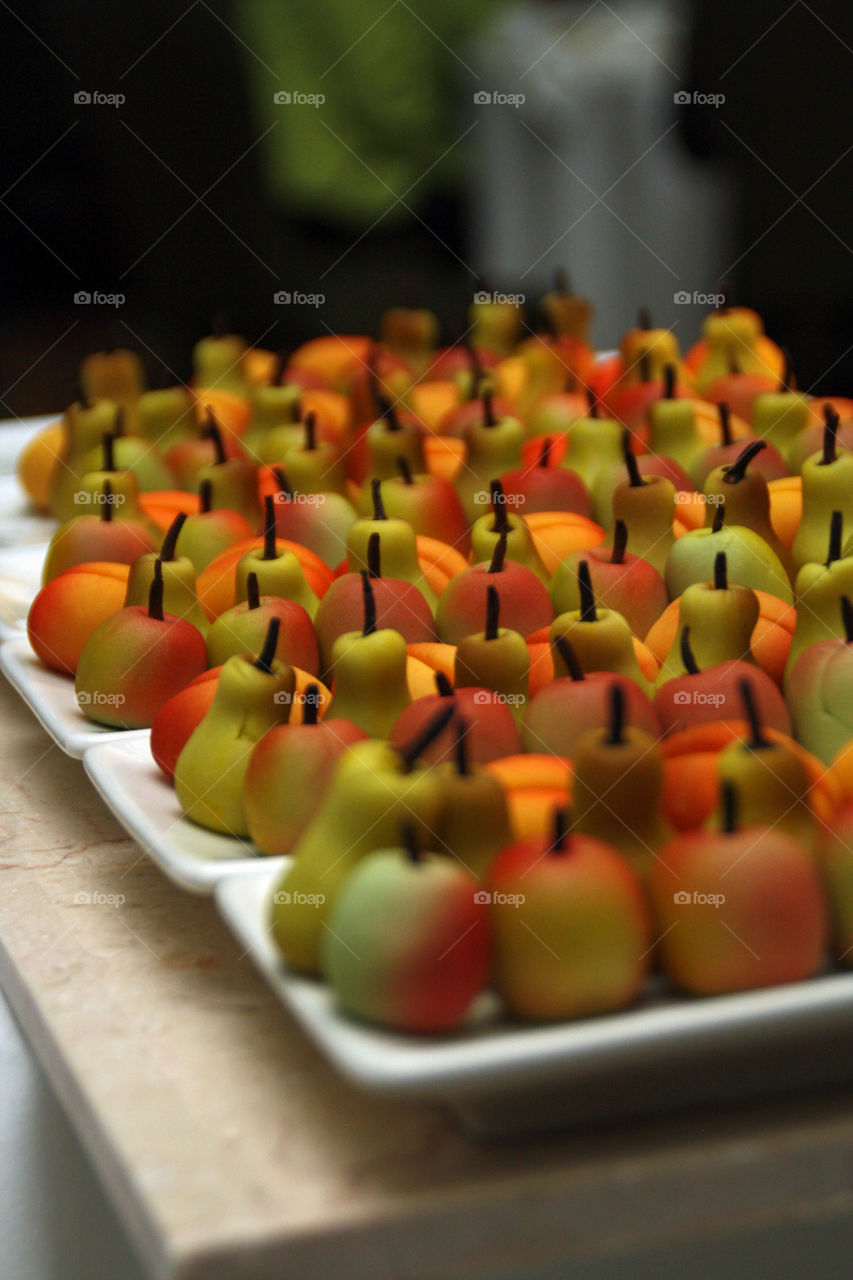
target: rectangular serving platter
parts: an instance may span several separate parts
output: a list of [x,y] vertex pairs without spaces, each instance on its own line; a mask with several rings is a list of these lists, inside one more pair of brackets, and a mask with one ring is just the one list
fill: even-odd
[[[174,790],[152,758],[148,733],[135,733],[91,746],[84,756],[84,769],[101,797],[126,831],[167,876],[182,888],[197,893],[210,894],[221,878],[257,865],[261,855],[250,841],[210,831],[184,818]],[[264,865],[281,866],[281,859],[263,859]]]
[[282,866],[265,866],[219,880],[214,895],[225,920],[282,1003],[343,1076],[370,1092],[441,1103],[451,1108],[466,1127],[485,1135],[581,1124],[723,1097],[740,1097],[849,1077],[851,1058],[841,1047],[853,1045],[853,974],[829,973],[806,982],[727,996],[693,999],[676,997],[652,980],[640,1005],[617,1014],[570,1023],[528,1026],[501,1020],[492,997],[483,996],[460,1033],[434,1040],[375,1029],[341,1016],[326,985],[290,973],[278,955],[269,926],[270,899]]

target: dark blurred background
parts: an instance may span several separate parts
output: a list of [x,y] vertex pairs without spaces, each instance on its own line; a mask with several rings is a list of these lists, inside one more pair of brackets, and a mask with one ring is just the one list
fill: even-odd
[[[612,347],[643,303],[688,346],[698,334],[706,304],[675,302],[724,288],[729,300],[758,308],[771,335],[791,348],[802,387],[853,394],[853,135],[849,102],[853,54],[853,11],[839,4],[629,3],[599,0],[591,5],[437,0],[197,0],[183,4],[79,0],[72,6],[14,0],[0,8],[0,48],[4,93],[0,216],[3,238],[0,337],[0,417],[53,410],[72,399],[80,357],[97,346],[129,345],[142,352],[153,386],[188,377],[191,346],[219,314],[253,343],[284,350],[317,333],[375,330],[382,309],[401,300],[437,310],[448,341],[459,335],[478,280],[527,294],[529,324],[538,325],[533,304],[560,263],[597,305],[596,343]],[[280,291],[324,296],[321,304],[276,304]],[[124,296],[121,305],[74,303],[79,292]],[[95,96],[124,95],[118,106]]]

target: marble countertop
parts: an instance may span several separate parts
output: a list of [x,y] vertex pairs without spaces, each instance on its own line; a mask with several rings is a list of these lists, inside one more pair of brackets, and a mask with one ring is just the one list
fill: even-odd
[[[701,1258],[737,1233],[820,1229],[849,1254],[853,1216],[853,1108],[848,1089],[742,1106],[703,1110],[576,1132],[478,1143],[441,1111],[371,1098],[339,1080],[281,1009],[230,936],[210,900],[184,894],[163,878],[119,829],[85,779],[81,766],[55,749],[6,684],[0,681],[0,812],[0,982],[142,1261],[154,1277],[211,1280],[293,1275],[301,1280],[514,1277],[602,1274],[617,1256],[677,1255],[685,1247]],[[74,901],[84,893],[123,898],[120,906]]]

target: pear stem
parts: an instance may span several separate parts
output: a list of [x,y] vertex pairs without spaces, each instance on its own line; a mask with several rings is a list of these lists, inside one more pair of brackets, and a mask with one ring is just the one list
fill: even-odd
[[368,538],[367,549],[367,570],[370,577],[374,579],[381,577],[381,539],[378,531],[370,534]]
[[293,497],[293,492],[284,468],[280,465],[276,465],[272,469],[280,493],[289,498]]
[[438,710],[415,736],[404,746],[397,749],[407,773],[413,766],[415,761],[443,731],[456,712],[455,698],[448,703]]
[[552,841],[548,853],[560,853],[567,852],[569,840],[569,812],[567,806],[557,805],[554,811],[552,821]]
[[847,595],[840,596],[840,603],[842,619],[842,623],[844,630],[846,643],[853,644],[853,605],[850,599]]
[[494,413],[492,398],[492,390],[487,386],[482,388],[480,397],[483,405],[484,419],[484,426],[488,428],[493,428],[498,423]]
[[105,433],[102,440],[103,454],[103,470],[110,472],[116,470],[114,456],[114,444],[116,437],[113,433]]
[[362,636],[366,637],[375,633],[377,621],[375,597],[371,584],[371,579],[368,571],[364,570],[361,572],[364,619],[363,623]]
[[278,641],[280,626],[280,620],[279,616],[274,616],[270,620],[261,651],[254,663],[255,668],[267,674],[273,674],[272,665],[275,655]]
[[641,487],[643,482],[639,469],[636,457],[631,449],[630,436],[630,432],[627,428],[623,431],[622,440],[622,446],[623,456],[628,473],[629,480],[631,487]]
[[509,532],[510,526],[506,509],[506,501],[503,486],[500,480],[494,479],[490,481],[490,494],[494,517],[494,522],[490,530],[494,533]]
[[401,430],[402,426],[394,406],[388,399],[381,395],[377,395],[377,399],[381,419],[388,424],[387,430],[396,432]]
[[544,468],[548,468],[553,442],[552,437],[546,436],[544,439],[538,460],[538,466]]
[[438,697],[446,697],[453,696],[454,690],[451,682],[445,673],[437,670],[434,674],[434,681]]
[[628,541],[628,530],[626,522],[621,519],[617,519],[614,525],[613,545],[610,563],[618,565],[623,565]]
[[316,725],[318,721],[320,697],[320,691],[319,686],[315,683],[309,683],[304,690],[303,701],[302,721],[303,725]]
[[721,445],[728,446],[732,443],[731,422],[731,415],[730,408],[727,402],[722,401],[717,405],[721,432]]
[[187,514],[181,510],[172,521],[164,537],[160,551],[160,559],[164,561],[174,561],[176,546],[180,532],[187,518]]
[[721,788],[721,823],[723,832],[730,835],[735,833],[737,829],[737,795],[734,785],[730,782],[725,782]]
[[317,449],[316,430],[316,415],[314,411],[309,411],[305,417],[304,424],[305,438],[304,447],[306,451],[313,451]]
[[276,525],[273,499],[272,495],[267,495],[264,500],[265,518],[263,560],[273,560],[277,558],[276,537]]
[[843,525],[843,513],[839,510],[834,510],[831,516],[828,552],[826,563],[827,567],[841,558]]
[[124,412],[123,408],[119,406],[115,411],[113,427],[113,433],[114,437],[119,438],[122,436],[124,428]]
[[402,844],[406,854],[407,860],[411,865],[418,865],[422,862],[421,853],[416,840],[414,823],[408,821],[403,824],[402,831]]
[[105,522],[111,522],[113,518],[113,511],[114,507],[113,498],[113,490],[111,481],[107,478],[104,482],[103,493],[104,497],[103,508],[101,515],[101,519]]
[[148,616],[156,620],[164,620],[163,602],[164,588],[161,559],[157,558],[154,562],[154,575],[149,589],[148,604]]
[[207,413],[207,417],[203,435],[213,442],[215,453],[215,464],[221,464],[227,461],[221,430],[211,410],[208,408]]
[[488,641],[497,640],[499,632],[500,598],[498,591],[492,584],[487,587],[487,602],[484,638]]
[[727,568],[727,555],[723,550],[716,554],[714,562],[714,589],[724,591],[728,589]]
[[608,735],[605,741],[610,745],[620,745],[624,740],[625,698],[621,683],[615,682],[610,687],[610,698]]
[[507,547],[507,532],[505,529],[500,531],[499,535],[494,547],[492,557],[488,571],[489,574],[499,573],[503,570]]
[[212,508],[212,484],[209,478],[202,480],[199,489],[199,514],[206,514],[210,512]]
[[730,375],[737,375],[741,372],[735,351],[730,348],[725,352],[727,370]]
[[580,622],[597,622],[597,616],[595,600],[590,573],[589,565],[586,560],[580,560],[576,570],[580,599]]
[[456,736],[454,747],[455,764],[459,776],[470,776],[470,768],[467,738],[469,727],[468,723],[460,716],[455,720]]
[[373,521],[385,520],[388,518],[385,510],[381,492],[381,480],[377,477],[371,478],[371,493],[373,508]]
[[674,399],[676,370],[674,364],[668,363],[664,366],[663,373],[663,379],[662,398],[669,400]]
[[414,484],[413,476],[410,464],[407,458],[403,456],[397,456],[396,463],[400,474],[405,484],[410,486]]
[[717,506],[712,526],[712,532],[717,533],[722,530],[725,518],[725,502],[720,502]]
[[581,682],[586,678],[576,652],[573,646],[566,636],[560,635],[555,638],[554,645],[563,661],[573,682]]
[[259,608],[260,604],[260,598],[258,578],[256,572],[250,572],[247,577],[247,605],[249,610],[253,610]]
[[738,484],[745,478],[747,468],[756,455],[767,447],[767,441],[763,439],[757,439],[746,445],[732,465],[726,468],[723,479],[726,484]]
[[765,735],[762,728],[753,692],[752,686],[747,678],[742,678],[738,683],[739,690],[750,726],[751,738],[747,745],[751,749],[765,748],[770,745],[770,741]]
[[824,405],[824,425],[822,456],[819,465],[829,465],[837,460],[837,433],[840,421],[837,412],[829,405]]
[[700,669],[694,656],[690,642],[690,626],[686,625],[681,629],[680,642],[680,651],[681,659],[687,674],[692,675],[696,675],[700,674]]
[[585,386],[585,390],[588,406],[588,416],[596,420],[599,416],[599,404],[596,394],[590,386]]

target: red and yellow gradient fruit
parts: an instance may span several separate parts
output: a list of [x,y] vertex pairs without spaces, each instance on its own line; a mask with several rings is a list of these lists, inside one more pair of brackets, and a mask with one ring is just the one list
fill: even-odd
[[54,578],[39,591],[30,608],[27,621],[27,631],[31,646],[38,657],[49,668],[74,674],[84,647],[93,631],[104,621],[123,607],[129,566],[100,562],[89,562],[74,567]]

